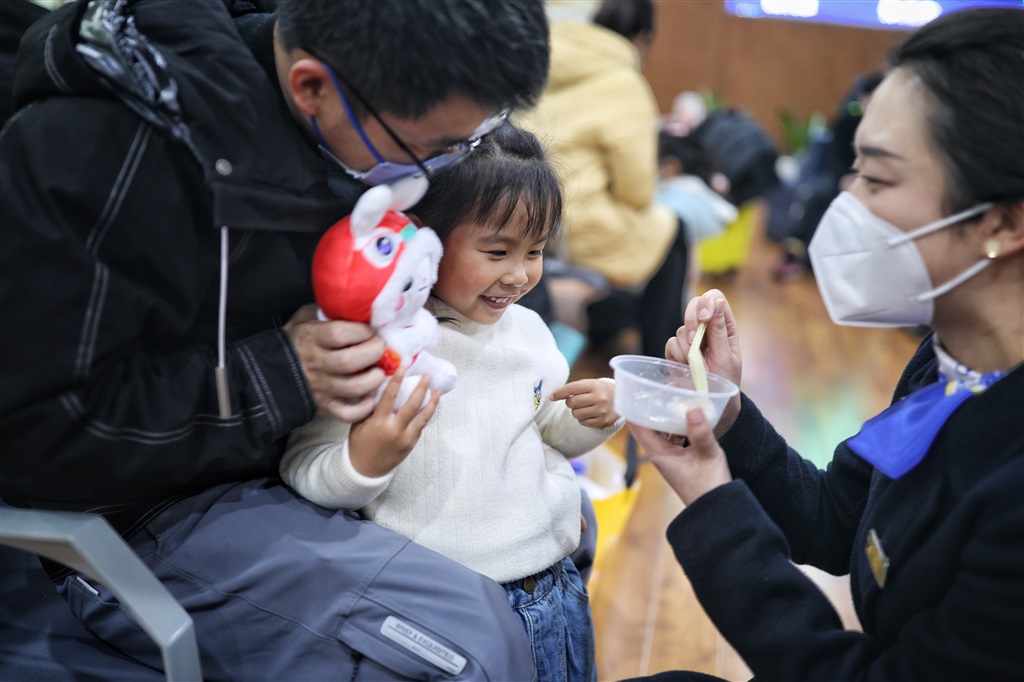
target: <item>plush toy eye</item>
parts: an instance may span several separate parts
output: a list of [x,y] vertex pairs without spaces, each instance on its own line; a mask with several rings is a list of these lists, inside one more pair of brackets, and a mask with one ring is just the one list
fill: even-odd
[[409,291],[412,287],[413,283],[411,279],[409,281],[408,279],[402,291],[405,292]]
[[397,234],[380,227],[375,233],[371,235],[362,250],[363,255],[367,261],[376,267],[381,268],[389,266],[397,256],[400,250],[400,240]]

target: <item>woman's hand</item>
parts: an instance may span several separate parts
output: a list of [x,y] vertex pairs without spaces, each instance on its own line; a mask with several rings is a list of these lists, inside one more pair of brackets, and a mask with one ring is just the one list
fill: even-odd
[[687,506],[708,491],[733,480],[724,452],[717,442],[701,409],[693,408],[687,414],[687,437],[671,435],[655,431],[629,423],[629,428],[646,452],[648,457],[666,481]]
[[[742,366],[737,326],[728,302],[720,290],[712,289],[690,300],[684,314],[684,326],[679,328],[675,337],[669,339],[666,345],[666,359],[688,364],[687,358],[699,322],[706,322],[706,328],[702,344],[702,354],[707,371],[727,379],[740,386]],[[721,436],[733,425],[740,411],[740,398],[737,394],[727,404],[715,429],[715,434]]]

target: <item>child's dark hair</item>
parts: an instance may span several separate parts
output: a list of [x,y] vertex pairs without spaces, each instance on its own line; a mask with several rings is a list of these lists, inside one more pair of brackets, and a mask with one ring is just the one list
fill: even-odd
[[439,173],[431,179],[429,190],[420,202],[408,212],[418,215],[424,225],[431,227],[445,244],[454,227],[471,221],[500,230],[522,205],[526,215],[526,236],[536,238],[546,235],[553,239],[561,221],[563,203],[560,182],[548,163],[543,147],[536,136],[509,123],[505,123],[482,140],[474,151],[462,162]]
[[655,26],[655,9],[651,0],[604,0],[593,18],[594,23],[614,31],[629,40],[642,33],[653,33]]
[[715,169],[706,151],[698,139],[693,135],[683,136],[675,135],[666,131],[660,131],[658,138],[658,158],[660,163],[670,158],[674,158],[677,162],[681,172],[699,177],[709,184]]

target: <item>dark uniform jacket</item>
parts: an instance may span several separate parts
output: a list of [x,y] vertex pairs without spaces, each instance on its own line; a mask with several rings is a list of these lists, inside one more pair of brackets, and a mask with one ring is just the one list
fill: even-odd
[[[793,452],[745,396],[738,423],[721,440],[736,480],[699,498],[669,525],[668,537],[699,598],[713,621],[761,680],[812,681],[893,680],[1021,680],[1024,673],[1024,367],[1018,367],[983,393],[968,399],[947,421],[922,463],[896,481],[882,475],[842,443],[825,473]],[[845,631],[829,601],[790,560],[838,574],[850,573],[854,605],[864,633]],[[909,364],[896,390],[896,399],[939,378],[930,339],[925,341]],[[890,562],[883,588],[877,583],[865,550],[872,529]]]
[[[300,306],[312,302],[309,260],[320,233],[350,211],[359,189],[340,199],[329,192],[324,161],[288,110],[273,72],[271,45],[272,15],[250,23],[251,50],[229,10],[247,4],[236,0],[139,0],[117,10],[113,1],[65,6],[34,25],[22,41],[15,87],[16,113],[0,136],[0,482],[0,497],[14,505],[101,511],[125,534],[167,502],[219,483],[277,474],[282,438],[316,412],[296,351],[281,327]],[[228,228],[226,341],[230,416],[220,416],[215,379],[223,227]],[[102,29],[109,27],[124,63],[89,61],[80,45],[103,45]],[[89,10],[107,7],[107,22],[89,22]]]

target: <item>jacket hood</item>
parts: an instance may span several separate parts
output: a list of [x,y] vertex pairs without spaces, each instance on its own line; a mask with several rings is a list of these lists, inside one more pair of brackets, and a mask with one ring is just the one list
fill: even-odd
[[555,90],[567,87],[612,68],[620,69],[624,66],[639,70],[639,56],[634,46],[622,36],[601,26],[587,22],[567,20],[551,23],[551,64],[549,88]]
[[64,6],[33,25],[23,38],[18,54],[14,94],[16,110],[47,97],[66,96],[117,99],[164,134],[187,146],[200,166],[213,195],[213,227],[256,230],[322,231],[350,210],[355,197],[336,197],[328,190],[326,169],[316,150],[293,119],[277,83],[270,80],[240,36],[225,3],[206,0],[177,0],[171,3],[154,0],[93,0]]

